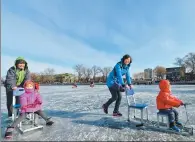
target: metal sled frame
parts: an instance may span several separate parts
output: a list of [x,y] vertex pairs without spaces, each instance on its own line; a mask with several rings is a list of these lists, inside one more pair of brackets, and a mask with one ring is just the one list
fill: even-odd
[[[43,126],[42,125],[38,125],[36,121],[36,115],[34,112],[30,113],[29,114],[29,118],[26,118],[27,123],[28,121],[27,125],[31,127],[26,129],[22,128],[24,127],[24,125],[23,121],[19,123],[17,127],[20,132],[21,133],[23,134],[24,133],[35,130],[39,129],[43,129]],[[19,96],[21,96],[15,93],[13,95],[13,103],[12,101],[13,106],[12,117],[13,123],[15,120],[16,119],[17,119],[19,115],[20,105],[21,104],[16,104],[16,98],[14,97]]]
[[[179,127],[181,131],[180,132],[176,132],[176,131],[170,129],[169,126],[168,120],[168,116],[164,114],[157,113],[157,121],[153,121],[148,119],[148,114],[147,105],[141,104],[137,105],[138,107],[136,107],[136,105],[135,99],[133,95],[132,96],[127,94],[127,91],[125,92],[128,105],[128,117],[127,121],[130,122],[130,116],[129,118],[130,112],[130,108],[134,109],[134,120],[142,122],[140,123],[142,124],[137,124],[136,127],[140,127],[140,125],[143,129],[144,127],[147,128],[152,129],[154,130],[166,132],[178,134],[180,135],[191,136],[193,135],[193,127],[187,127],[186,125],[189,121],[188,115],[186,107],[186,105],[190,105],[188,104],[184,105],[186,114],[187,121],[185,122],[184,126],[180,127]],[[135,116],[135,110],[140,110],[141,112],[141,118],[139,118]],[[134,104],[132,105],[129,100],[130,96],[133,98],[133,102]],[[146,112],[146,119],[143,118],[143,113],[145,108]],[[164,123],[164,117],[166,118],[167,122],[168,123]],[[162,122],[160,122],[160,117],[162,118]],[[139,105],[143,106],[141,107],[139,107]]]
[[[39,129],[43,129],[43,126],[42,125],[38,125],[36,122],[36,114],[35,113],[31,113],[29,114],[30,118],[26,118],[27,122],[28,120],[27,124],[24,124],[24,122],[20,122],[20,123],[17,128],[19,129],[17,130],[21,131],[19,132],[23,134],[24,133],[35,130]],[[30,125],[30,128],[24,129],[24,127],[23,129],[24,125]]]
[[[137,110],[141,111],[141,117],[140,121],[141,119],[141,124],[137,124],[141,126],[142,126],[144,122],[144,109],[146,112],[146,118],[148,121],[148,110],[147,106],[149,105],[145,104],[140,104],[136,103],[134,96],[134,94],[130,95],[128,95],[127,90],[127,88],[125,92],[128,106],[128,115],[127,113],[128,117],[128,122],[130,122],[130,116],[129,118],[130,114],[130,111],[131,109],[134,110],[134,119],[136,116],[135,117],[136,113],[136,109]],[[132,101],[133,101],[133,103],[129,102]]]
[[[152,129],[155,130],[164,132],[173,133],[186,136],[192,136],[193,134],[193,127],[188,127],[184,126],[182,127],[178,127],[182,130],[179,132],[177,132],[169,128],[167,128],[167,124],[162,122],[158,122],[150,120],[148,120],[144,119],[143,122],[144,122],[142,126],[146,128]],[[141,119],[136,117],[134,117],[134,120],[139,121],[141,121]]]

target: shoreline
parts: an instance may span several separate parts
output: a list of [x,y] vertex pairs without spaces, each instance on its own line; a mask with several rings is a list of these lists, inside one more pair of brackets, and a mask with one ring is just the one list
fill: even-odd
[[[40,84],[40,86],[72,86],[72,84]],[[195,85],[195,83],[191,84],[187,83],[183,84],[184,83],[180,83],[176,84],[178,83],[174,83],[172,84],[171,82],[171,85]],[[138,86],[141,85],[145,85],[149,86],[154,85],[158,85],[158,83],[154,83],[156,84],[149,84],[151,85],[147,84],[142,84],[136,85],[138,84],[131,84],[134,85]],[[89,85],[90,87],[90,84],[77,84],[77,86],[84,86]],[[104,84],[93,84],[96,85],[106,85],[106,83]]]
[[[171,82],[171,85],[195,85],[195,81],[191,81],[193,82]],[[68,83],[66,84],[40,84],[40,86],[73,86],[73,83]],[[134,83],[131,85],[158,85],[158,83],[146,84],[134,84]],[[76,85],[81,86],[89,85],[90,87],[90,83],[79,83]],[[106,85],[106,83],[94,83],[94,85]],[[1,86],[4,86],[4,84],[1,84]]]

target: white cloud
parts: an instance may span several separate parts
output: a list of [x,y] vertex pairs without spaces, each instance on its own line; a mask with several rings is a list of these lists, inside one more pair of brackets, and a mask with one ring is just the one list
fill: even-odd
[[[79,1],[76,2],[60,0],[56,1],[50,0],[51,1],[45,0],[38,1],[34,0],[30,0],[26,1],[20,1],[22,5],[39,13],[37,16],[40,17],[48,18],[50,20],[62,29],[68,31],[72,31],[70,32],[76,34],[79,36],[87,38],[92,37],[100,37],[104,36],[106,39],[107,30],[105,25],[105,21],[102,20],[102,18],[105,14],[105,10],[109,9],[108,8],[108,7],[103,6],[104,0],[102,4],[102,2],[96,1],[95,3],[99,3],[101,5],[96,4],[96,6],[87,6],[90,5],[90,0],[86,3],[89,5],[82,4],[84,3]],[[91,2],[91,4],[95,5],[94,4],[94,2]],[[94,12],[97,11],[99,12]]]
[[[39,22],[46,27],[41,26],[37,23],[32,21],[32,15],[25,18],[20,16],[15,13],[8,12],[5,7],[2,16],[2,49],[7,48],[13,52],[20,51],[24,52],[27,56],[33,55],[39,57],[53,60],[63,62],[65,61],[73,64],[78,63],[82,63],[88,66],[96,65],[101,66],[113,66],[118,61],[119,61],[122,55],[128,53],[133,57],[132,72],[141,71],[145,68],[155,67],[156,65],[171,66],[174,61],[174,58],[183,56],[194,49],[194,43],[185,42],[186,45],[181,45],[179,40],[175,38],[177,29],[168,25],[158,24],[151,25],[145,18],[142,10],[138,11],[134,9],[137,14],[130,14],[131,10],[117,8],[116,12],[111,10],[113,10],[112,4],[108,7],[101,2],[98,1],[99,5],[95,3],[95,6],[81,5],[83,2],[74,3],[62,0],[54,1],[50,1],[44,0],[40,1],[36,0],[31,0],[25,1],[21,0],[16,2],[21,8],[19,13],[23,13],[26,9],[31,10],[35,13],[38,19],[42,18]],[[118,45],[121,49],[121,54],[116,55],[97,50],[84,42],[74,38],[64,33],[55,32],[54,27],[56,26],[51,26],[51,21],[61,28],[63,32],[68,31],[84,38],[92,38],[97,37],[111,43]],[[161,20],[162,16],[157,15],[166,14],[163,10],[162,13],[154,13],[153,19],[157,21]],[[111,20],[117,30],[115,32],[113,25],[107,22]]]
[[22,51],[27,55],[34,55],[40,57],[49,57],[50,59],[54,59],[60,61],[66,61],[74,63],[81,63],[89,65],[108,66],[113,65],[118,58],[120,58],[120,55],[117,56],[94,49],[90,46],[83,42],[68,36],[65,34],[50,31],[43,27],[27,19],[21,17],[10,12],[3,12],[2,29],[2,47],[5,48],[5,47],[14,52],[18,51]]
[[[45,70],[43,69],[49,68],[53,68],[55,71],[55,73],[74,73],[73,69],[71,68],[69,68],[61,66],[51,64],[42,62],[38,62],[31,60],[27,58],[24,59],[28,62],[28,65],[30,72],[34,72],[39,73],[43,71]],[[2,55],[1,58],[1,76],[5,76],[8,69],[14,65],[15,59],[18,57],[14,56],[10,56]]]

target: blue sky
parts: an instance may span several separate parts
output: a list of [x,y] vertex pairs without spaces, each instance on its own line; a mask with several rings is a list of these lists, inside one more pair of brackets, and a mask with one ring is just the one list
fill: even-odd
[[110,66],[114,66],[125,53],[130,54],[133,58],[133,62],[131,68],[131,74],[142,71],[146,68],[153,68],[159,65],[166,67],[172,67],[176,57],[184,57],[187,53],[195,51],[195,0],[116,0],[19,0],[15,1],[11,0],[2,0],[2,33],[1,56],[2,60],[1,69],[2,76],[6,74],[7,69],[13,64],[16,57],[21,56],[25,57],[29,63],[30,72],[40,72],[49,67],[54,68],[56,73],[69,72],[73,72],[72,67],[76,64],[83,64],[89,67],[96,65],[101,67]]

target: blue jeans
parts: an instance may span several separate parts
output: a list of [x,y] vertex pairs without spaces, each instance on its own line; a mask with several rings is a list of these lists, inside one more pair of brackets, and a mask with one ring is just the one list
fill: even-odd
[[176,121],[174,122],[178,122],[178,112],[173,108],[169,108],[171,109],[161,109],[158,111],[164,113],[168,115],[169,121],[170,123]]

